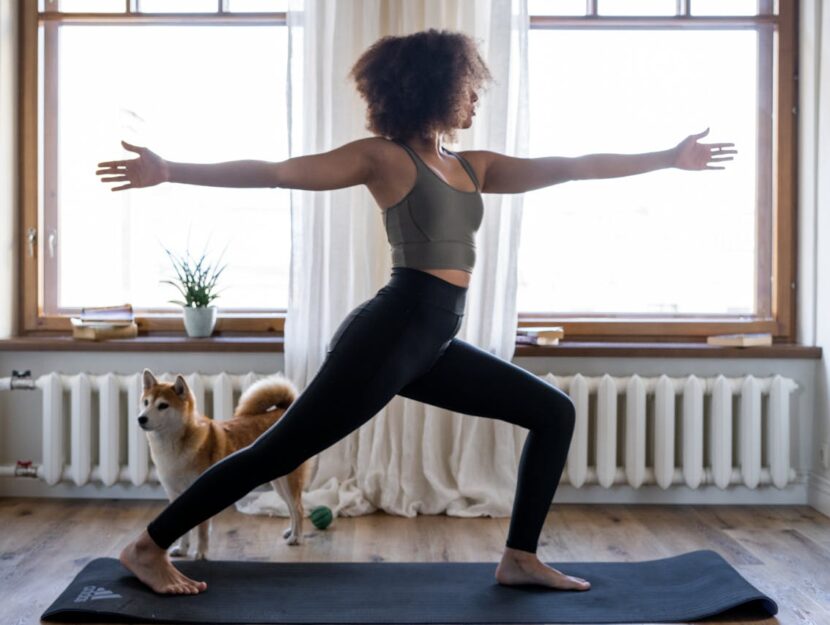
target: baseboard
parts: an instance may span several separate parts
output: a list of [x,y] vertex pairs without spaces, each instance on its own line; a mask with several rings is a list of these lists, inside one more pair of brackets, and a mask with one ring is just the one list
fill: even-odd
[[620,504],[699,505],[807,505],[807,485],[803,482],[793,482],[783,489],[768,485],[752,489],[738,485],[733,485],[724,490],[715,485],[706,485],[693,489],[686,486],[676,486],[669,489],[664,489],[658,485],[648,485],[637,488],[619,485],[611,489],[596,485],[577,488],[564,484],[557,489],[554,499],[554,506],[558,503],[605,504]]
[[168,500],[161,484],[147,484],[136,486],[129,484],[118,484],[111,486],[93,483],[82,486],[62,482],[52,486],[39,479],[16,477],[1,477],[0,482],[0,497],[66,498],[101,499],[149,499]]
[[814,471],[810,471],[808,479],[808,505],[830,518],[830,479]]
[[[811,483],[817,484],[810,492],[820,492],[820,497],[813,497],[818,501],[808,501],[808,488],[806,476],[781,489],[768,485],[752,489],[737,484],[725,489],[710,484],[694,489],[684,486],[676,486],[666,490],[657,485],[646,485],[636,489],[629,486],[618,485],[613,488],[592,485],[575,488],[568,484],[561,484],[556,491],[553,503],[602,504],[721,505],[809,505],[830,516],[830,480],[811,473]],[[0,478],[0,497],[147,499],[167,500],[166,496],[160,484],[136,486],[121,484],[108,487],[98,484],[89,484],[79,487],[71,483],[61,483],[51,486],[40,480],[29,478]]]

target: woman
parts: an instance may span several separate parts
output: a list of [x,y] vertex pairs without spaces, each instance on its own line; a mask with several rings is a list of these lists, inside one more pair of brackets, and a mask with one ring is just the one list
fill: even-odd
[[[139,158],[99,163],[102,182],[124,183],[113,191],[171,182],[228,187],[277,187],[324,191],[365,184],[381,208],[394,257],[391,280],[376,295],[353,310],[335,331],[320,370],[277,423],[252,444],[209,468],[188,489],[166,507],[120,555],[121,562],[155,592],[187,594],[205,591],[206,583],[190,579],[171,565],[166,550],[180,535],[230,505],[257,486],[285,474],[364,424],[397,394],[465,414],[504,420],[529,429],[520,460],[517,487],[505,550],[494,576],[503,585],[534,584],[560,589],[588,590],[591,583],[547,566],[536,557],[537,541],[562,473],[574,427],[575,411],[570,398],[551,384],[512,364],[457,338],[475,256],[474,236],[482,220],[482,193],[518,193],[570,180],[624,176],[662,168],[719,169],[708,162],[731,159],[730,144],[696,144],[705,132],[687,138],[671,150],[637,155],[591,155],[580,157],[516,158],[489,151],[451,152],[443,147],[444,140],[472,124],[478,89],[492,78],[473,41],[466,34],[432,30],[401,37],[386,36],[369,47],[350,72],[368,105],[368,128],[376,136],[353,141],[329,152],[293,158],[277,163],[248,160],[209,164],[168,162],[146,148],[123,144]],[[348,395],[345,407],[334,403]]]

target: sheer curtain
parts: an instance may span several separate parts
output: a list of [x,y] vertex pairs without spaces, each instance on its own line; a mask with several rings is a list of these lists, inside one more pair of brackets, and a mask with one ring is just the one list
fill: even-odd
[[[325,151],[370,134],[365,128],[365,105],[346,75],[361,53],[381,36],[407,34],[432,27],[465,32],[476,40],[495,80],[480,96],[479,114],[473,128],[461,132],[453,150],[488,149],[518,156],[527,155],[527,0],[431,0],[421,1],[341,0],[290,0],[288,20],[290,36],[292,156]],[[527,431],[511,424],[451,412],[397,396],[369,422],[318,455],[316,470],[302,497],[307,509],[324,504],[343,517],[367,514],[379,509],[398,515],[446,513],[457,516],[510,516],[519,457]],[[351,308],[374,294],[390,278],[391,256],[378,206],[364,187],[356,187],[328,192],[292,191],[292,267],[285,350],[286,374],[303,390],[323,361],[327,339]],[[522,204],[522,195],[484,196],[485,215],[477,237],[477,265],[470,285],[464,323],[457,336],[508,360],[513,357],[516,323],[517,263]],[[236,505],[240,511],[288,516],[286,505],[272,492],[254,491]]]

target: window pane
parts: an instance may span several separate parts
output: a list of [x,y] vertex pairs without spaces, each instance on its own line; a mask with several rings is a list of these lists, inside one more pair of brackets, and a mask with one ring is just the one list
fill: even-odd
[[651,15],[657,16],[676,15],[677,8],[677,4],[675,0],[598,0],[598,15],[632,16]]
[[125,11],[126,5],[125,0],[60,0],[59,5],[61,12],[98,12],[121,13]]
[[[278,26],[89,26],[67,25],[61,27],[58,159],[58,221],[59,307],[70,307],[129,300],[136,307],[171,307],[166,301],[177,298],[173,288],[158,282],[174,275],[161,246],[183,253],[187,247],[199,254],[207,243],[215,257],[227,246],[224,259],[229,265],[221,279],[227,289],[216,303],[219,307],[286,308],[290,243],[289,191],[278,189],[227,188],[172,184],[114,192],[109,189],[120,184],[102,183],[95,173],[98,162],[137,158],[137,154],[121,149],[120,139],[145,147],[172,161],[203,163],[247,159],[278,161],[287,158],[285,90],[286,28]],[[101,54],[101,50],[117,50],[119,54]]]
[[138,8],[141,12],[154,13],[187,12],[217,12],[219,7],[218,0],[139,0],[138,4]]
[[586,0],[528,0],[528,11],[529,15],[543,15],[578,16],[586,14]]
[[283,12],[287,11],[288,0],[230,0],[229,9],[232,12]]
[[630,177],[573,181],[530,192],[525,196],[519,266],[519,310],[570,313],[754,313],[755,280],[757,75],[756,59],[757,37],[753,31],[533,30],[530,34],[530,156],[576,156],[593,153],[641,153],[672,148],[688,135],[712,128],[702,142],[734,142],[739,152],[724,170],[691,171],[664,169]]
[[692,15],[708,15],[712,16],[725,15],[756,15],[758,12],[758,4],[757,0],[691,0],[690,11]]

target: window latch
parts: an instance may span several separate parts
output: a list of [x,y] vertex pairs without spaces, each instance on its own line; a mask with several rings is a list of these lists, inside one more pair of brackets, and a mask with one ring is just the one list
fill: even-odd
[[37,239],[37,231],[35,227],[30,227],[27,231],[28,253],[30,257],[34,257],[34,247],[36,243]]

